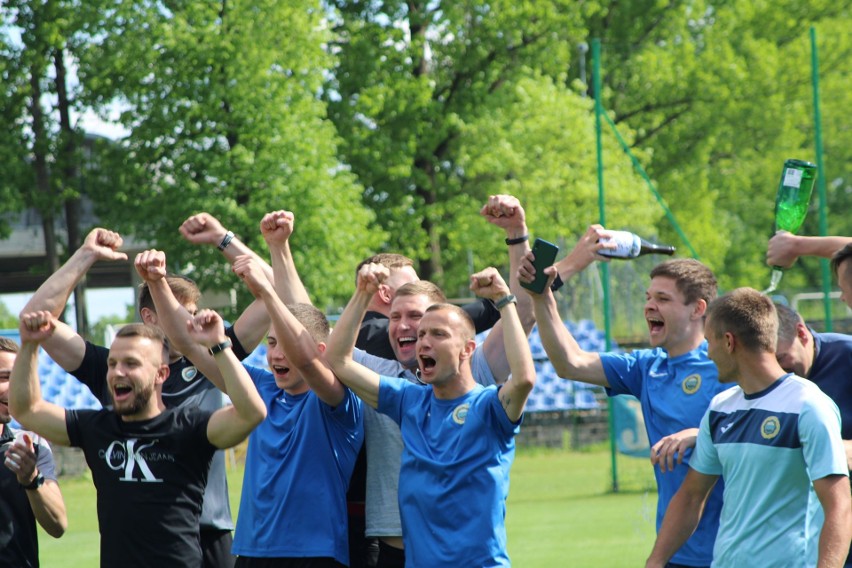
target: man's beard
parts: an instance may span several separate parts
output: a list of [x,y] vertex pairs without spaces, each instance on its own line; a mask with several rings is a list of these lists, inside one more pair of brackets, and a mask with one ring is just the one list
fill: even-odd
[[154,393],[154,385],[152,383],[147,386],[135,391],[132,403],[129,404],[125,403],[120,407],[117,405],[115,400],[113,400],[113,410],[120,416],[134,415],[142,411],[146,407]]

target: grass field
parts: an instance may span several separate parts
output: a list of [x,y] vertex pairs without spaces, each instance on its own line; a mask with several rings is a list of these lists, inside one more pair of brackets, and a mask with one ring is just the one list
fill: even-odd
[[[583,567],[630,567],[643,565],[654,539],[654,513],[656,505],[656,492],[647,490],[613,494],[608,491],[610,474],[609,453],[603,449],[580,452],[561,450],[519,449],[512,469],[507,521],[509,552],[514,566],[522,568]],[[60,480],[68,511],[69,529],[61,539],[54,540],[41,531],[39,535],[42,567],[47,568],[90,568],[98,566],[99,546],[94,489],[88,477]],[[620,476],[641,480],[640,486],[653,486],[651,467],[646,460],[619,459]],[[243,474],[241,466],[228,471],[233,510],[236,515]]]

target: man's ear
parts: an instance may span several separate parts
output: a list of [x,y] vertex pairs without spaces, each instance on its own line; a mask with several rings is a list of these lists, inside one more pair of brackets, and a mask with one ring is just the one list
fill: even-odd
[[800,322],[796,324],[796,333],[797,337],[802,344],[807,347],[811,339],[808,331],[806,327],[803,323]]
[[158,321],[157,313],[149,308],[142,308],[140,311],[140,316],[143,322],[150,325],[157,325]]
[[476,348],[476,341],[472,339],[466,341],[463,347],[460,355],[460,359],[463,360],[467,359],[471,359],[474,352]]
[[705,316],[707,308],[707,301],[703,299],[699,299],[695,302],[695,306],[693,311],[692,316],[695,319],[703,318]]
[[393,298],[393,290],[386,284],[380,284],[376,293],[377,293],[384,304],[391,305]]
[[724,338],[726,349],[729,353],[733,352],[737,345],[737,341],[736,336],[729,332],[724,333]]
[[319,349],[320,354],[324,354],[326,350],[327,346],[325,342],[319,342],[317,345],[318,351]]
[[159,367],[156,379],[154,384],[163,384],[170,375],[170,370],[169,365],[165,363]]

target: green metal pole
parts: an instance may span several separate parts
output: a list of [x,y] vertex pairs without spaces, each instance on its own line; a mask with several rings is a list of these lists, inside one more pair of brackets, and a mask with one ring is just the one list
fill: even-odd
[[[819,88],[819,62],[815,27],[811,26],[810,30],[812,65],[812,85],[815,133],[815,148],[818,171],[817,183],[819,198],[819,232],[820,236],[828,235],[827,222],[826,182],[827,177],[824,167],[820,105]],[[825,320],[825,329],[830,333],[833,329],[830,294],[831,290],[831,279],[828,259],[820,259]]]
[[[595,121],[596,146],[599,213],[599,223],[606,228],[604,176],[601,117],[603,110],[601,96],[602,85],[600,67],[600,39],[593,39],[592,44]],[[606,263],[601,263],[603,291],[605,342],[607,352],[612,349],[611,332],[610,278],[609,267]],[[609,398],[608,403],[608,420],[610,436],[611,469],[612,473],[612,492],[619,492],[618,482],[615,437],[614,405]]]

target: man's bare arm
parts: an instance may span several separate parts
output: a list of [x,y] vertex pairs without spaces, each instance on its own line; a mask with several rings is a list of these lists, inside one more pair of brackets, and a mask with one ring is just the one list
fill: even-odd
[[646,568],[663,568],[674,554],[692,534],[695,530],[703,513],[703,509],[710,492],[719,477],[700,473],[690,468],[680,488],[670,502],[666,512],[653,549],[646,563]]
[[498,305],[501,313],[502,338],[504,342],[502,349],[508,365],[511,376],[500,389],[499,397],[502,405],[509,419],[514,422],[518,421],[523,413],[527,399],[535,384],[536,374],[527,338],[527,333],[520,320],[514,301],[507,301],[510,297],[508,287],[496,269],[488,268],[471,276],[471,290],[479,296],[489,298]]
[[843,566],[848,553],[852,536],[852,497],[850,497],[850,487],[849,478],[844,475],[832,475],[813,481],[815,491],[824,511],[824,520],[819,539],[818,552],[818,568],[839,568]]
[[297,370],[320,399],[330,406],[335,407],[342,402],[346,394],[344,386],[338,380],[322,358],[321,347],[277,295],[273,287],[264,276],[260,267],[250,256],[237,258],[234,265],[234,272],[242,278],[255,296],[264,302],[270,316],[278,345],[283,349],[289,365]]
[[[214,359],[224,380],[227,391],[232,404],[220,409],[213,413],[208,423],[207,430],[208,440],[218,448],[229,448],[243,441],[253,429],[266,418],[266,407],[248,373],[228,346],[211,355]],[[213,310],[203,310],[187,323],[187,329],[194,340],[207,349],[228,342],[221,317]]]
[[[609,386],[599,354],[582,350],[577,342],[564,325],[558,310],[555,299],[549,285],[556,274],[555,266],[545,269],[549,276],[548,284],[542,294],[532,294],[534,311],[542,344],[557,374],[563,378],[581,381],[606,387]],[[521,279],[528,277],[522,272]]]
[[266,214],[261,221],[260,226],[261,232],[269,248],[272,262],[273,283],[280,299],[285,303],[297,303],[312,304],[311,300],[297,271],[288,240],[294,231],[295,217],[292,212],[280,210]]
[[770,266],[777,266],[783,268],[790,268],[800,256],[813,256],[825,258],[831,258],[834,254],[852,241],[852,237],[832,236],[800,236],[784,231],[778,231],[769,239],[766,256],[766,263]]
[[360,325],[368,306],[379,285],[388,277],[388,268],[375,264],[366,264],[359,269],[357,288],[331,334],[326,352],[326,359],[337,377],[367,404],[374,408],[378,406],[380,375],[353,360],[352,355]]
[[37,357],[39,344],[55,330],[55,317],[47,311],[22,313],[19,328],[22,345],[14,365],[10,380],[9,404],[10,412],[25,429],[33,431],[57,444],[66,446],[70,444],[65,418],[65,409],[43,400],[37,373]]

